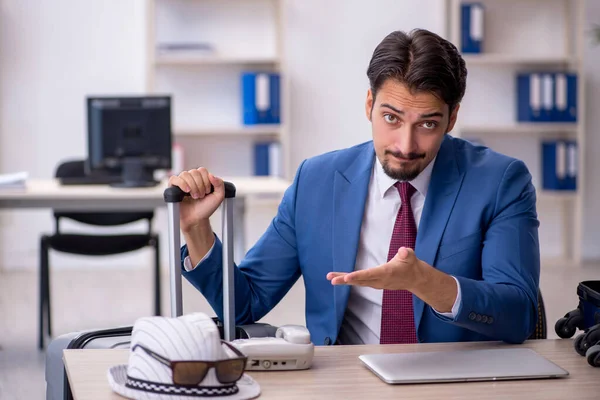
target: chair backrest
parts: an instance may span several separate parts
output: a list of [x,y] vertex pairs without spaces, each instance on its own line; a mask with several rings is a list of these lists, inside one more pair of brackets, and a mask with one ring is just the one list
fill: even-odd
[[542,295],[540,289],[538,292],[538,316],[536,326],[534,331],[528,339],[547,339],[547,326],[545,306]]
[[[150,225],[154,215],[154,211],[140,212],[103,212],[59,212],[55,211],[54,215],[57,225],[57,232],[60,218],[66,218],[90,225],[105,226],[113,226],[126,224],[146,219]],[[74,160],[60,163],[56,170],[55,175],[56,178],[78,178],[86,176],[85,167],[85,161],[81,160]]]

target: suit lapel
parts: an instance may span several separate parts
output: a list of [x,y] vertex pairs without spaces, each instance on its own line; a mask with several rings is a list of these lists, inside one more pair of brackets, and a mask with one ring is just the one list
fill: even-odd
[[[445,229],[456,200],[464,175],[459,169],[456,161],[452,139],[446,136],[441,146],[434,166],[420,222],[416,241],[415,252],[418,258],[433,266],[441,238]],[[425,303],[413,295],[416,328],[418,332]]]
[[[345,171],[336,171],[334,176],[333,207],[333,271],[340,272],[349,272],[354,271],[360,235],[361,227],[374,158],[374,150],[371,142],[365,149]],[[337,330],[339,331],[347,304],[350,288],[349,286],[334,286],[334,301],[336,310]]]

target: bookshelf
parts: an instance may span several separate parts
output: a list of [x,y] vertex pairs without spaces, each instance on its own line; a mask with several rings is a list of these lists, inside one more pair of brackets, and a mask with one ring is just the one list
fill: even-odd
[[552,134],[568,134],[577,135],[578,125],[573,123],[550,123],[546,124],[542,123],[508,123],[504,125],[497,124],[493,125],[480,124],[476,125],[461,125],[461,134],[466,136],[469,135],[476,135],[495,134],[510,135],[512,134],[519,135]]
[[237,136],[246,137],[250,136],[259,137],[263,136],[268,137],[277,137],[281,135],[280,127],[278,126],[261,125],[249,126],[238,126],[233,125],[229,126],[212,128],[208,127],[197,127],[199,128],[191,127],[178,127],[174,132],[175,136]]
[[158,55],[155,60],[155,65],[159,66],[178,65],[231,65],[239,64],[240,65],[258,65],[256,66],[266,65],[266,66],[279,64],[278,58],[272,57],[252,57],[246,56],[242,57],[236,56],[217,56],[185,55],[170,54],[166,55]]
[[514,65],[531,66],[566,65],[579,62],[578,58],[570,56],[535,55],[521,54],[489,54],[475,55],[465,54],[463,58],[468,65],[497,66]]
[[[467,52],[462,53],[468,70],[467,89],[453,135],[480,141],[494,150],[519,158],[526,163],[532,175],[538,198],[538,214],[540,221],[540,242],[543,260],[550,259],[571,263],[580,263],[583,226],[583,205],[585,174],[585,78],[583,66],[585,32],[585,0],[478,0],[472,1],[446,0],[444,4],[447,25],[446,37],[462,50],[461,25],[461,3],[480,3],[483,7],[483,35],[482,48],[479,53]],[[519,72],[542,72],[577,73],[577,122],[518,122],[516,76]],[[575,190],[547,190],[542,183],[542,157],[541,141],[553,139],[575,140],[577,144],[577,185]],[[560,252],[552,251],[550,256],[544,256],[544,251],[551,247],[544,240],[545,235],[555,238],[554,242],[560,243]],[[564,233],[556,240],[556,230]]]
[[[282,31],[284,18],[284,9],[281,0],[146,0],[146,64],[146,93],[171,94],[173,102],[173,141],[184,149],[184,170],[204,165],[219,176],[254,176],[254,143],[277,140],[280,145],[280,177],[289,181],[292,177],[289,162],[289,101],[288,78],[283,57]],[[281,124],[244,125],[242,118],[241,74],[246,71],[280,73]]]

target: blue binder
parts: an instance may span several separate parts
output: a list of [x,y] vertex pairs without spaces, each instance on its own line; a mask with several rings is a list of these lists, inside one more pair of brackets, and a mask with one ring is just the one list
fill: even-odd
[[274,73],[260,72],[244,72],[241,78],[243,124],[247,125],[264,124],[276,124],[280,123],[280,82],[279,75]]
[[539,122],[552,122],[555,112],[555,106],[554,79],[554,75],[550,73],[541,73],[541,102],[540,115]]
[[254,147],[254,174],[257,176],[281,176],[281,165],[280,144],[275,141],[271,142],[264,142],[256,143]]
[[567,158],[566,173],[565,190],[576,190],[577,186],[578,156],[578,150],[576,141],[566,141],[567,151]]
[[482,3],[465,3],[461,5],[461,51],[464,53],[481,53],[484,34],[484,11]]
[[559,140],[554,141],[544,141],[542,144],[542,185],[545,190],[576,190],[577,172],[577,143],[573,141]]
[[267,123],[275,124],[279,124],[281,119],[280,102],[280,74],[270,74],[270,107],[268,115],[268,119]]
[[542,112],[542,74],[534,73],[521,73],[517,75],[516,83],[517,101],[517,120],[520,122],[541,122],[550,118],[550,115]]
[[256,143],[254,151],[254,174],[258,176],[269,176],[269,143]]
[[572,73],[554,73],[555,87],[555,108],[553,112],[553,121],[562,122],[577,122],[577,75]]

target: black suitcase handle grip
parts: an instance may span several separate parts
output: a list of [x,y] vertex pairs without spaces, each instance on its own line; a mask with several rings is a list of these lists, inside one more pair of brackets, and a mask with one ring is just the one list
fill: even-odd
[[[190,194],[185,192],[177,186],[171,186],[164,190],[163,198],[165,202],[169,203],[173,203],[182,202],[185,196],[189,196]],[[224,181],[225,191],[225,198],[234,198],[236,194],[236,188],[234,184],[230,182]],[[210,193],[214,193],[214,188],[211,184],[211,189]]]

